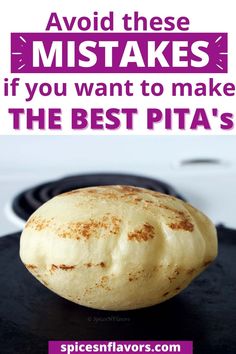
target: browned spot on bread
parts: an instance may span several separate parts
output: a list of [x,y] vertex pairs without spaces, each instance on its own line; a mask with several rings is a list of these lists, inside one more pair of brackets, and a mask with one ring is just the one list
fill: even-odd
[[162,296],[164,297],[168,295],[170,293],[168,292],[164,293]]
[[177,268],[175,268],[174,273],[175,275],[179,275],[180,274],[180,270],[177,266]]
[[[125,199],[130,203],[135,204],[139,203],[144,199],[140,198],[140,193],[144,193],[143,189],[132,186],[124,185],[113,186],[115,185],[111,186],[104,186],[99,188],[89,189],[85,189],[85,192],[89,194],[96,194],[96,198],[108,199],[116,201],[120,201],[121,199]],[[152,191],[148,191],[148,193],[152,193]]]
[[157,270],[157,266],[153,266],[148,269],[143,269],[133,272],[128,273],[128,279],[131,283],[131,281],[135,281],[140,279],[144,279],[146,280],[152,278],[155,273]]
[[158,207],[158,201],[147,200],[145,199],[142,204],[143,209],[147,210],[151,210],[149,209],[154,206],[154,207]]
[[88,263],[83,264],[88,268],[90,268],[92,265],[90,262]]
[[120,194],[115,191],[111,189],[106,189],[108,190],[103,190],[101,194],[100,192],[97,196],[103,199],[114,200],[114,201],[119,200],[120,196]]
[[155,204],[154,201],[148,200],[145,199],[145,203],[150,204]]
[[170,282],[171,282],[177,278],[177,277],[180,273],[180,269],[177,267],[176,267],[173,272],[168,278]]
[[204,262],[203,266],[206,267],[213,262],[210,260],[205,262]]
[[88,239],[93,236],[95,237],[99,237],[101,231],[106,230],[106,235],[118,235],[120,231],[121,220],[115,216],[108,213],[100,219],[92,219],[92,218],[87,221],[79,222],[81,221],[75,222],[71,222],[62,227],[57,230],[57,234],[59,237],[75,239],[79,240],[82,239]]
[[141,272],[142,271],[138,271],[138,272],[129,273],[128,275],[129,275],[128,279],[130,282],[136,280],[138,280],[140,276]]
[[139,189],[139,188],[127,185],[121,185],[119,189],[123,192],[125,192],[127,194],[136,194],[141,192],[142,190]]
[[96,189],[88,189],[87,188],[86,193],[93,194],[99,193],[98,192],[98,190]]
[[90,295],[91,291],[92,293],[92,288],[86,288],[83,294],[83,296]]
[[184,216],[184,212],[177,209],[173,207],[167,206],[169,205],[160,204],[159,207],[166,210],[170,211],[180,216]]
[[142,276],[144,272],[144,270],[140,270],[138,271],[129,273],[128,276],[129,274],[129,278],[128,278],[130,282],[133,281],[135,281],[142,277]]
[[191,268],[187,270],[187,274],[191,275],[197,270],[195,268]]
[[155,230],[153,226],[150,224],[146,223],[139,229],[129,233],[128,235],[128,239],[131,240],[135,240],[140,242],[143,241],[147,241],[153,239],[155,234]]
[[71,270],[75,268],[77,266],[73,265],[68,265],[62,264],[58,265],[52,264],[51,267],[51,271],[54,271],[58,269],[67,270]]
[[49,219],[45,219],[37,216],[34,216],[30,218],[26,224],[25,228],[32,228],[37,231],[42,231],[44,229],[48,228],[52,222],[53,218]]
[[169,227],[174,230],[182,230],[186,231],[193,232],[194,228],[194,226],[190,221],[186,219],[186,220],[179,221],[175,222],[169,224]]
[[135,203],[139,203],[143,200],[140,198],[135,198],[134,201]]
[[178,199],[173,196],[165,194],[160,192],[150,190],[147,192],[158,199],[168,199],[175,200]]
[[135,197],[134,202],[140,203],[142,200],[141,198],[136,198]]
[[182,288],[179,287],[176,287],[175,290],[178,291]]
[[89,263],[85,263],[84,266],[86,266],[88,268],[100,266],[100,267],[105,268],[106,267],[106,263],[105,262],[101,262],[96,264],[94,264],[90,262]]
[[63,265],[59,265],[59,268],[63,270],[71,270],[75,268],[75,266],[73,265],[69,265],[71,266],[67,265],[61,264]]
[[101,226],[100,222],[98,222],[94,220],[90,220],[86,222],[71,222],[66,225],[65,226],[58,229],[57,234],[59,237],[66,238],[78,239],[78,240],[82,238],[88,239],[92,234],[94,232]]
[[177,209],[166,205],[161,204],[161,205],[158,206],[161,208],[167,210],[171,212],[172,216],[170,214],[170,218],[174,219],[174,221],[168,224],[169,227],[174,230],[182,230],[192,232],[194,229],[194,225],[190,222],[189,217],[189,215],[183,211]]
[[58,269],[58,266],[54,264],[52,264],[51,267],[51,271],[54,271]]
[[31,269],[32,270],[37,269],[37,266],[32,264],[25,264],[25,265],[27,269]]
[[103,276],[101,277],[99,282],[95,283],[95,287],[104,289],[110,291],[111,289],[108,285],[108,283],[107,285],[109,279],[108,276]]
[[119,194],[120,194],[116,187],[112,186],[102,186],[98,188],[97,187],[80,189],[80,193],[85,195],[89,195],[92,198],[108,199],[113,200],[118,200],[119,198]]
[[126,201],[128,202],[135,205],[142,205],[142,208],[147,209],[151,206],[150,205],[156,204],[154,203],[156,202],[146,199],[144,199],[136,197],[133,195],[132,195],[130,200]]
[[112,215],[111,217],[112,225],[112,233],[116,234],[115,235],[119,234],[120,231],[121,219],[117,218],[117,217]]

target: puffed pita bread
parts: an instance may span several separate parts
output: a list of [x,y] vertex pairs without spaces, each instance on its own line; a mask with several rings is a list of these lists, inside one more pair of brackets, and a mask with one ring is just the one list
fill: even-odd
[[174,197],[149,190],[128,186],[101,186],[75,190],[55,197],[43,205],[30,217],[22,233],[20,243],[20,258],[30,272],[42,283],[48,288],[59,295],[69,300],[82,305],[98,309],[111,310],[124,310],[141,308],[160,303],[174,296],[180,292],[201,272],[213,261],[217,254],[217,241],[216,230],[212,222],[202,213],[187,203]]

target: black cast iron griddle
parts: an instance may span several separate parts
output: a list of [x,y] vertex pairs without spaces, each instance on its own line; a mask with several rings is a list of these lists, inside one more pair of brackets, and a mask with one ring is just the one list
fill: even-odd
[[219,255],[216,261],[183,292],[174,298],[162,304],[145,309],[122,312],[99,311],[79,306],[61,298],[47,289],[31,276],[22,264],[19,258],[19,234],[11,235],[0,239],[0,354],[17,354],[47,354],[47,340],[189,340],[194,340],[194,354],[236,354],[236,231],[219,228]]

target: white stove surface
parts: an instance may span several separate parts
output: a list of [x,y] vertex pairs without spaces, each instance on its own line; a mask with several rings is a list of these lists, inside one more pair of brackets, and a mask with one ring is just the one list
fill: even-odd
[[[11,206],[14,196],[25,189],[38,184],[69,175],[83,173],[106,172],[114,172],[136,174],[159,179],[170,184],[189,202],[204,212],[217,224],[221,223],[228,227],[236,228],[235,206],[236,194],[236,139],[232,137],[5,137],[0,139],[0,204],[0,236],[22,230],[24,222],[14,215]],[[192,163],[188,161],[199,159],[217,159],[216,163]]]

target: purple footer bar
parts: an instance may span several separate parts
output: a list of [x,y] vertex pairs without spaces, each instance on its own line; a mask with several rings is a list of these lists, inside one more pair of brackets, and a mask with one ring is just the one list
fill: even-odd
[[48,345],[48,354],[60,354],[64,353],[68,354],[73,353],[160,353],[171,354],[175,353],[184,354],[193,354],[193,346],[191,341],[50,341]]

